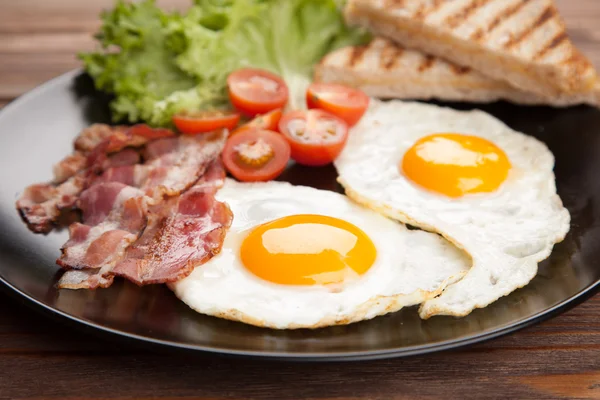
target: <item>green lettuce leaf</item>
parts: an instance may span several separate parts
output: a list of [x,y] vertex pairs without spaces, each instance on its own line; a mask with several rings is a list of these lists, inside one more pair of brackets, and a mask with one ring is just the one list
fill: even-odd
[[342,46],[363,43],[368,39],[363,33],[346,28],[340,10],[340,2],[333,0],[197,0],[185,14],[167,13],[158,8],[152,0],[146,0],[136,3],[119,0],[113,10],[102,14],[102,28],[97,36],[100,46],[98,51],[80,55],[86,70],[93,78],[98,89],[114,94],[111,106],[115,119],[126,119],[131,122],[144,121],[157,126],[170,125],[172,115],[183,110],[202,110],[228,107],[226,76],[239,67],[253,67],[267,69],[282,76],[290,88],[290,107],[302,108],[305,89],[311,80],[313,66],[328,52]]
[[[282,76],[290,88],[290,106],[295,109],[304,106],[304,93],[311,79],[314,65],[327,53],[337,48],[347,45],[364,43],[368,38],[365,34],[347,28],[344,23],[338,2],[331,0],[265,0],[209,1],[199,0],[193,10],[180,20],[170,25],[173,34],[184,38],[184,49],[177,59],[177,64],[185,71],[197,77],[204,82],[223,83],[230,72],[241,67],[254,67],[269,70]],[[209,26],[201,21],[216,21]]]
[[150,0],[137,3],[118,2],[113,10],[102,14],[103,25],[97,36],[101,46],[100,51],[81,55],[87,72],[92,76],[98,89],[115,94],[115,98],[111,105],[115,120],[126,119],[132,122],[145,120],[157,125],[164,125],[170,123],[170,115],[165,115],[155,108],[156,103],[177,92],[194,88],[197,84],[196,80],[177,66],[174,60],[177,55],[167,45],[168,34],[165,28],[166,24],[178,16],[165,14]]

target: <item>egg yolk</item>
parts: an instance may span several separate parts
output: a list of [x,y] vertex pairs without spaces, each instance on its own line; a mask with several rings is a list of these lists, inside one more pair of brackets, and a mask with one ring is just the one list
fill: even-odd
[[244,266],[251,272],[261,278],[278,284],[299,285],[306,285],[338,283],[365,273],[374,263],[376,256],[376,250],[372,241],[361,229],[346,221],[331,217],[318,215],[303,214],[284,217],[259,226],[250,232],[241,245],[241,259]]
[[413,182],[429,190],[455,198],[471,193],[491,192],[497,189],[507,178],[511,165],[505,153],[494,144],[482,138],[474,136],[450,133],[443,133],[426,136],[420,139],[406,152],[401,163],[401,171]]

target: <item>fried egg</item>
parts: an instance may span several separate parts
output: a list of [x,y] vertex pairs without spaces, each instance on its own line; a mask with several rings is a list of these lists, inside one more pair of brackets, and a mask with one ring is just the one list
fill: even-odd
[[356,204],[341,194],[280,182],[258,183],[238,183],[229,179],[215,197],[228,203],[234,215],[233,223],[226,236],[221,253],[193,271],[191,275],[169,286],[180,299],[197,312],[259,326],[281,329],[310,328],[352,323],[396,311],[403,307],[418,304],[437,295],[449,284],[461,278],[470,267],[470,260],[466,254],[438,235],[422,231],[408,229],[404,226]]
[[570,216],[556,192],[553,155],[545,145],[536,139],[513,130],[497,119],[481,111],[462,111],[414,102],[386,102],[372,101],[372,105],[359,124],[352,130],[346,147],[335,163],[339,175],[338,180],[346,189],[346,194],[357,202],[396,220],[440,234],[470,255],[473,261],[472,267],[463,279],[446,288],[439,297],[425,301],[419,311],[422,319],[437,315],[464,316],[527,284],[537,274],[537,263],[549,256],[554,244],[563,240],[569,229]]

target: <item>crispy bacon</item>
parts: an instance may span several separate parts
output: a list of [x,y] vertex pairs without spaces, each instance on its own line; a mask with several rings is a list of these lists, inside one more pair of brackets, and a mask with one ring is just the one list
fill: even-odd
[[143,152],[144,159],[149,160],[158,158],[173,151],[177,147],[178,142],[172,139],[161,139],[148,143]]
[[19,199],[16,204],[18,211],[30,230],[35,233],[49,233],[53,228],[55,223],[64,211],[68,211],[73,209],[80,193],[85,184],[85,179],[79,175],[70,178],[59,185],[47,184],[35,184],[27,187],[22,195]]
[[145,223],[146,206],[143,193],[138,189],[116,182],[96,184],[83,192],[79,202],[82,213],[82,223],[74,223],[69,228],[70,238],[61,249],[62,255],[56,262],[63,268],[75,270],[92,269],[94,274],[81,274],[67,271],[59,283],[59,287],[84,288],[107,287],[112,283],[112,277],[108,274],[123,255],[127,246],[136,240]]
[[139,152],[134,149],[125,149],[109,156],[108,160],[110,167],[115,167],[135,165],[141,161],[141,157]]
[[[132,241],[137,238],[137,233],[142,229],[145,222],[145,208],[143,193],[138,189],[116,182],[108,182],[95,185],[83,192],[80,199],[80,207],[82,211],[82,223],[75,223],[70,226],[70,239],[62,248],[62,255],[56,263],[66,268],[91,268],[101,266],[106,260],[116,256],[117,241],[127,238]],[[118,231],[123,233],[114,234]]]
[[80,270],[68,270],[63,273],[57,285],[58,289],[89,289],[106,288],[112,285],[115,276],[109,274],[110,270],[109,266],[104,268],[100,268]]
[[149,211],[147,226],[142,235],[135,243],[128,247],[123,259],[114,267],[113,274],[127,278],[138,285],[171,282],[181,279],[190,274],[195,267],[202,264],[215,255],[219,253],[227,230],[231,224],[233,216],[227,204],[217,201],[214,196],[217,189],[223,183],[224,171],[220,163],[215,162],[207,172],[206,177],[200,180],[196,185],[179,197],[174,197],[153,207]]
[[178,195],[192,186],[205,172],[209,164],[219,156],[224,145],[225,136],[220,133],[213,135],[205,134],[200,137],[181,136],[176,139],[169,139],[173,141],[166,147],[170,147],[172,151],[164,152],[155,158],[149,159],[144,166],[145,170],[138,173],[144,178],[138,182],[140,188],[145,191],[147,195],[156,199],[161,197]]
[[[128,248],[122,261],[115,266],[113,273],[126,278],[139,285],[177,281],[189,275],[195,267],[202,264],[220,251],[226,232],[230,225],[232,216],[231,212],[226,204],[215,200],[213,195],[192,189],[180,197],[178,202],[173,200],[151,213],[148,222],[148,226],[141,238]],[[201,213],[186,213],[185,209],[198,209]]]
[[18,200],[16,206],[22,218],[32,232],[46,234],[58,225],[58,221],[63,211],[72,209],[79,195],[85,188],[97,183],[98,176],[102,176],[100,182],[118,181],[128,184],[134,183],[130,175],[134,169],[127,167],[134,165],[140,161],[140,153],[128,147],[142,146],[150,142],[161,138],[174,137],[174,133],[167,129],[154,129],[141,124],[130,127],[119,126],[113,127],[101,124],[95,124],[83,130],[74,142],[75,151],[54,166],[54,178],[53,183],[35,184],[27,188]]
[[151,143],[142,151],[146,160],[145,164],[127,165],[105,168],[101,168],[103,174],[92,176],[90,183],[94,184],[102,182],[119,182],[142,189],[147,196],[158,199],[168,196],[173,196],[183,192],[193,185],[205,172],[208,160],[214,159],[221,151],[223,144],[223,136],[204,135],[200,137],[193,137],[181,136],[176,138],[164,139]]
[[74,147],[76,151],[79,151],[85,154],[89,154],[94,148],[107,139],[118,132],[123,132],[128,128],[124,126],[112,126],[104,124],[93,124],[83,130],[74,141]]
[[[65,268],[77,268],[66,271],[59,282],[59,288],[82,289],[92,289],[111,286],[114,276],[122,276],[140,285],[171,282],[185,277],[197,266],[202,264],[219,252],[233,216],[227,205],[216,200],[213,195],[223,185],[225,173],[218,157],[193,187],[181,196],[157,203],[146,197],[127,197],[133,193],[122,195],[129,187],[116,183],[97,185],[102,187],[82,193],[83,220],[90,223],[100,223],[94,227],[82,224],[75,224],[70,227],[71,238],[63,247],[63,255],[57,262]],[[142,211],[148,204],[150,208],[145,216],[147,223],[144,230],[140,228],[142,214],[127,214],[123,212],[127,201],[133,199],[141,203],[132,209]],[[130,235],[136,231],[142,236],[132,244]]]
[[59,184],[65,181],[70,178],[86,167],[87,158],[85,154],[76,150],[75,152],[70,155],[66,157],[58,163],[53,167],[53,173],[54,177],[53,182],[55,184]]
[[105,139],[106,145],[106,152],[111,153],[119,151],[127,147],[140,147],[152,141],[159,139],[167,138],[175,136],[174,132],[168,129],[160,128],[151,128],[148,126],[143,124],[139,124],[125,129],[119,129]]
[[112,126],[104,124],[93,124],[83,130],[74,142],[74,149],[85,154],[89,153],[101,143],[108,139],[110,144],[108,151],[115,152],[127,147],[139,147],[151,141],[162,138],[171,137],[175,135],[172,130],[161,128],[152,128],[143,124],[139,124],[132,126]]
[[105,171],[100,175],[92,175],[89,181],[91,185],[108,182],[119,182],[128,185],[132,186],[136,186],[136,170],[138,170],[139,165],[133,165],[129,166],[121,166],[110,168]]
[[225,174],[219,158],[226,136],[225,132],[195,136],[174,136],[172,131],[165,129],[153,129],[143,125],[112,127],[96,124],[83,131],[74,143],[75,151],[54,167],[54,182],[29,186],[17,202],[17,208],[32,232],[48,233],[54,226],[63,210],[78,210],[81,220],[69,225],[69,239],[61,249],[62,255],[56,262],[66,270],[58,285],[61,288],[94,288],[111,286],[115,276],[122,276],[140,285],[174,281],[188,275],[193,269],[220,251],[226,231],[231,223],[232,215],[227,205],[216,200],[214,194],[223,183]]
[[232,216],[226,204],[216,201],[214,194],[223,183],[225,173],[219,159],[226,135],[222,133],[197,137],[182,137],[158,140],[149,144],[142,152],[147,159],[144,164],[111,167],[95,178],[91,186],[80,194],[78,205],[82,213],[82,222],[70,226],[70,240],[62,247],[62,256],[56,262],[67,270],[59,282],[59,287],[73,289],[107,287],[111,285],[115,276],[122,276],[140,285],[173,281],[182,278],[220,251],[226,231],[230,225]]

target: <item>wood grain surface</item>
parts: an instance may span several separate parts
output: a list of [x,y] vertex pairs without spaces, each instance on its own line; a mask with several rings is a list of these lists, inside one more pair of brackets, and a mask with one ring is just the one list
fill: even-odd
[[[0,295],[0,398],[36,399],[47,398],[104,398],[309,399],[479,399],[483,398],[516,399],[600,399],[600,295],[556,318],[508,336],[462,350],[412,358],[357,363],[289,364],[225,358],[204,358],[155,354],[118,345],[73,330],[32,311],[16,300]],[[112,4],[112,0],[0,0],[0,107],[19,95],[49,79],[78,66],[76,52],[94,48],[91,34],[99,27],[98,12]],[[600,0],[559,0],[558,5],[566,20],[572,39],[600,67]],[[174,8],[186,7],[188,0],[162,0],[162,4]]]

